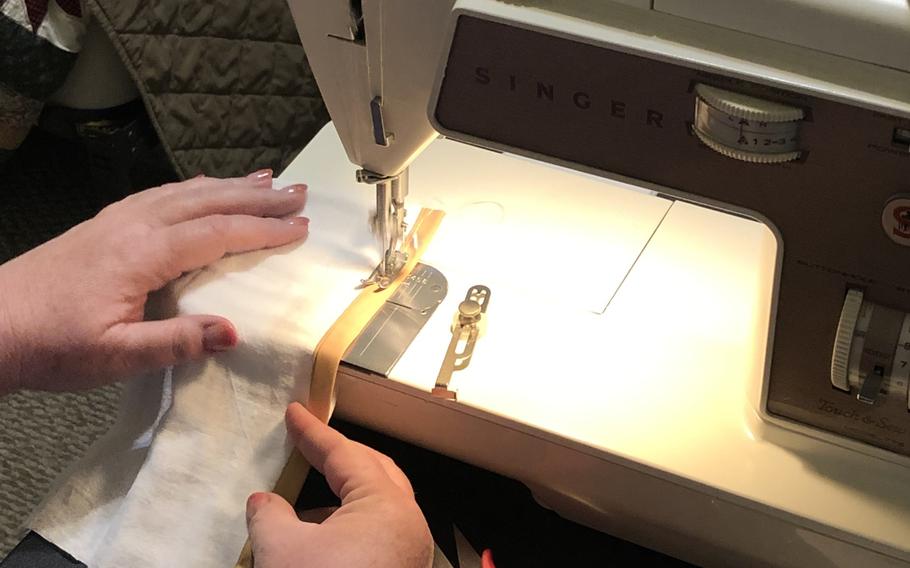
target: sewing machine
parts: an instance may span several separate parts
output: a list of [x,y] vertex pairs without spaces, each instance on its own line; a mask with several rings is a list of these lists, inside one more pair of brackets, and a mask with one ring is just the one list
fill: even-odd
[[444,205],[450,217],[413,276],[347,354],[338,378],[338,412],[352,420],[521,480],[548,506],[569,518],[701,565],[904,566],[910,562],[910,9],[905,2],[764,1],[684,0],[548,1],[290,0],[291,10],[335,127],[317,138],[290,168],[303,178],[306,167],[329,171],[340,186],[375,185],[381,261],[367,282],[383,287],[397,275],[411,203]]

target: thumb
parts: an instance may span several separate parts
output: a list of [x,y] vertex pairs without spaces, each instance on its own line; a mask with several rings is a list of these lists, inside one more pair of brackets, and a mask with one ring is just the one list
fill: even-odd
[[282,549],[281,542],[286,540],[289,528],[296,526],[299,522],[297,515],[292,506],[283,498],[273,493],[254,493],[247,499],[246,520],[254,556],[261,561],[263,554]]
[[123,359],[124,373],[134,373],[159,368],[201,358],[214,353],[232,349],[237,343],[237,332],[229,320],[217,316],[196,315],[180,317],[157,321],[150,321],[126,324],[116,329],[114,341],[118,352]]

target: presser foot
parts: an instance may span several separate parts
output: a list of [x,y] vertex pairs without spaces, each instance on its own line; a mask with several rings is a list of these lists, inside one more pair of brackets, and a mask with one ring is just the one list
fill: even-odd
[[374,185],[376,192],[376,209],[370,220],[372,232],[376,235],[381,247],[382,254],[380,262],[368,278],[361,282],[362,286],[376,285],[381,289],[386,288],[400,272],[407,260],[407,255],[400,250],[407,231],[405,201],[408,191],[408,173],[406,169],[396,176],[384,176],[368,170],[361,169],[356,172],[358,182]]
[[365,288],[374,285],[381,290],[387,288],[398,275],[408,260],[408,255],[401,251],[390,251],[386,256],[386,261],[376,266],[367,278],[361,280],[361,288]]

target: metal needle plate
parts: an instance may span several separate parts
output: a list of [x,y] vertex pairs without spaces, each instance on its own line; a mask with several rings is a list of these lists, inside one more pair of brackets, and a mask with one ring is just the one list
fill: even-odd
[[418,263],[409,275],[371,320],[348,350],[343,358],[344,363],[387,377],[394,366],[446,296],[447,292],[447,280],[441,272],[431,266]]

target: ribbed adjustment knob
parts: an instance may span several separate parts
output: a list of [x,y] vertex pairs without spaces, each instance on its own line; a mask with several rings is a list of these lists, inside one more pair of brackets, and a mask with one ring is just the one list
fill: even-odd
[[849,289],[845,298],[838,324],[832,356],[831,367],[831,384],[837,388],[849,392],[849,361],[854,333],[862,306],[864,296],[862,291],[854,289]]
[[805,111],[801,108],[722,89],[699,83],[695,88],[696,101],[693,131],[704,144],[713,150],[729,158],[757,164],[773,164],[797,160],[801,155],[799,144],[799,130]]
[[738,118],[767,122],[790,122],[804,119],[804,113],[803,109],[734,92],[724,90],[704,84],[698,84],[695,89],[696,95],[713,107]]

